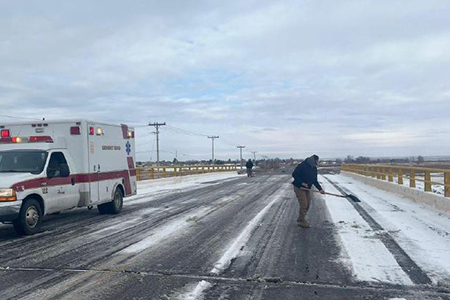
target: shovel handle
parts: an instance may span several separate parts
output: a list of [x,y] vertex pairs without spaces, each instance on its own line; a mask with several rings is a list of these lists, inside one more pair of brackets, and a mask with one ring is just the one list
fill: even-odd
[[[346,198],[346,196],[338,194],[330,193],[329,192],[325,192],[324,194],[338,197],[345,198]],[[305,188],[301,188],[302,190],[316,192],[316,193],[320,193],[320,191],[318,191],[310,189]]]

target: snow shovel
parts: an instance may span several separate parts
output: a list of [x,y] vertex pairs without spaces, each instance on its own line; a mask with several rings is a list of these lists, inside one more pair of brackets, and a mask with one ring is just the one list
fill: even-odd
[[[348,198],[353,201],[356,202],[361,202],[356,196],[349,194],[343,195],[332,193],[326,192],[323,194],[339,197],[344,198]],[[318,191],[310,189],[304,188],[300,188],[303,190],[310,191],[318,193],[320,193],[320,191]]]

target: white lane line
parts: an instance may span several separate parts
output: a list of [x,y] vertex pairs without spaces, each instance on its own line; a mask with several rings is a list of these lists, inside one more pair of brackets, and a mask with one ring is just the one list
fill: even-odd
[[261,220],[272,206],[281,199],[284,194],[284,191],[279,191],[275,196],[275,198],[258,213],[248,224],[245,228],[229,247],[219,260],[214,264],[214,268],[209,272],[215,275],[219,274],[229,267],[231,263],[232,259],[238,256],[241,250],[247,243],[251,235],[255,228],[259,226]]

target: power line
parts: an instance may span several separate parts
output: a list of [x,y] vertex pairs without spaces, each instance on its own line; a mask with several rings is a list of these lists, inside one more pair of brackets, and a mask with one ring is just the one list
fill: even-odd
[[166,128],[166,130],[172,131],[172,132],[185,135],[192,136],[204,137],[208,137],[208,135],[201,133],[196,132],[188,130],[187,130],[173,126],[169,125],[167,125]]

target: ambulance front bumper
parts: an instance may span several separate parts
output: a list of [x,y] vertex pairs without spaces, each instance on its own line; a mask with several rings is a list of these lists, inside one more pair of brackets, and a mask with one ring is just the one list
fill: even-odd
[[0,202],[0,222],[5,222],[16,220],[19,215],[20,210],[22,202],[23,201],[15,201],[13,202]]

